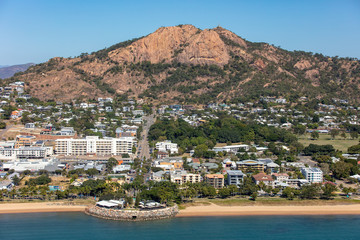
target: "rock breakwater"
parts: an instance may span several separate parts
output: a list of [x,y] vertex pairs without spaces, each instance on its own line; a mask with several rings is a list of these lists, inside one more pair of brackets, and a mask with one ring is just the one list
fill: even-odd
[[137,210],[115,209],[109,209],[101,207],[95,206],[90,207],[85,210],[85,213],[89,215],[105,219],[117,220],[122,221],[145,221],[163,219],[175,217],[178,212],[178,208],[176,204],[175,206],[171,207],[155,209],[147,210]]

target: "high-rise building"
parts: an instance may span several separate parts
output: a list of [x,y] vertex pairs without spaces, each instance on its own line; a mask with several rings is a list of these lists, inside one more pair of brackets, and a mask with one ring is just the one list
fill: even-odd
[[84,139],[72,139],[74,138],[66,139],[57,139],[55,147],[56,154],[61,155],[97,155],[106,156],[127,154],[132,155],[132,148],[135,143],[134,137],[112,138],[105,138],[101,139],[97,136],[88,136]]

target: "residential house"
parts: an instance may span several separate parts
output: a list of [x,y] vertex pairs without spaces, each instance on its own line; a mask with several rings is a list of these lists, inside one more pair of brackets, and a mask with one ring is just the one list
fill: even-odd
[[272,177],[272,176],[262,172],[263,173],[256,174],[252,176],[253,179],[257,185],[261,182],[262,182],[266,185],[269,186],[273,186],[274,181]]

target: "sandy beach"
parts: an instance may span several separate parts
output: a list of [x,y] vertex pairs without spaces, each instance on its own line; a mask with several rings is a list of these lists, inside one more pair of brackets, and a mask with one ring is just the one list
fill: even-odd
[[220,206],[213,204],[209,205],[203,206],[192,206],[180,211],[176,217],[187,217],[210,216],[239,216],[262,215],[360,215],[360,204],[338,205],[297,206],[285,205],[287,206]]
[[8,203],[0,204],[0,214],[13,213],[25,213],[46,212],[83,212],[87,206],[83,205],[64,205],[60,202],[38,202],[36,203]]
[[[262,215],[360,215],[360,204],[336,205],[293,206],[289,205],[281,206],[222,206],[211,204],[212,205],[198,206],[191,206],[179,211],[176,217],[190,217],[213,216],[239,216]],[[0,204],[0,214],[19,213],[53,212],[83,212],[87,206],[83,205],[64,205],[60,202],[38,202],[36,203],[8,203]]]

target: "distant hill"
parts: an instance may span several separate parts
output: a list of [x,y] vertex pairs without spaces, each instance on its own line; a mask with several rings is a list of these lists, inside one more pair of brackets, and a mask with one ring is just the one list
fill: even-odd
[[202,30],[190,25],[180,25],[173,27],[163,27],[144,37],[116,44],[108,48],[89,54],[83,54],[75,58],[54,58],[44,63],[33,66],[23,73],[18,74],[11,80],[18,80],[27,82],[30,88],[30,94],[43,100],[54,99],[65,101],[81,98],[87,99],[102,96],[110,96],[126,94],[133,97],[146,99],[155,103],[163,102],[174,103],[204,103],[214,101],[257,98],[267,95],[294,98],[305,96],[313,98],[328,97],[344,98],[354,102],[360,102],[360,65],[359,60],[351,58],[328,57],[321,54],[298,51],[288,51],[266,43],[258,43],[250,42],[221,27]]
[[12,77],[15,73],[20,72],[22,72],[28,69],[31,66],[36,64],[33,63],[27,63],[29,64],[24,64],[8,66],[0,66],[0,78],[3,79]]

